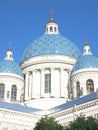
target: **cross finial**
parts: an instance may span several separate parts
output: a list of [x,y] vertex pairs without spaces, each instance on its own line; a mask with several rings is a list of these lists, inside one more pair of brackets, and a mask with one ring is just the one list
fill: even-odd
[[8,51],[7,49],[5,60],[14,60],[13,57],[13,53],[11,49],[11,41],[9,41],[8,44]]
[[53,18],[53,13],[54,13],[52,9],[50,9],[49,13],[50,11],[50,18]]
[[88,43],[88,38],[85,34],[84,39],[85,43]]
[[8,50],[12,51],[11,50],[11,41],[9,41],[8,46]]
[[11,41],[9,41],[9,48],[11,48]]

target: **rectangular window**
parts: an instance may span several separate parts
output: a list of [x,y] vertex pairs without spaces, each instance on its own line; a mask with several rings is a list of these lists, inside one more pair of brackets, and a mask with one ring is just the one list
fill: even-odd
[[15,101],[16,99],[17,93],[17,89],[16,85],[13,85],[11,91],[11,100]]
[[45,93],[50,93],[51,91],[51,74],[45,74]]
[[0,99],[4,99],[5,86],[4,84],[0,84]]

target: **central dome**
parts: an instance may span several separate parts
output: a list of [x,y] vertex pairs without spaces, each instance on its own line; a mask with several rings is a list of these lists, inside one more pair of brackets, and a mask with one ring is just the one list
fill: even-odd
[[80,56],[80,52],[78,48],[75,45],[75,44],[68,39],[64,37],[59,34],[45,34],[43,35],[34,41],[29,45],[28,46],[25,50],[23,56],[22,61],[26,60],[32,57],[43,55],[49,54],[53,55],[51,54],[56,54],[68,56],[75,58],[78,58]]
[[54,20],[52,17],[49,22],[46,24],[45,29],[45,34],[40,37],[32,42],[25,50],[22,58],[22,61],[24,61],[32,57],[46,55],[56,55],[54,54],[69,56],[69,57],[78,58],[80,56],[80,52],[78,48],[75,45],[75,44],[68,39],[64,37],[59,34],[59,29],[58,25]]

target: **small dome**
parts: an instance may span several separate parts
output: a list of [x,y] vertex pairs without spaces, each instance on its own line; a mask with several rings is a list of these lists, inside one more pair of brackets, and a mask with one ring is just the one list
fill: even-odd
[[77,48],[75,44],[68,39],[64,37],[59,34],[45,34],[43,35],[34,41],[29,45],[28,46],[25,50],[23,56],[22,61],[26,60],[32,57],[37,56],[49,54],[58,54],[68,56],[75,58],[78,58],[80,56],[80,52],[78,48]]
[[18,64],[12,60],[4,60],[0,62],[0,73],[11,73],[16,74],[22,76],[23,76],[22,71]]
[[98,68],[98,60],[95,56],[91,54],[86,54],[88,55],[84,55],[80,56],[80,57],[75,64],[73,68],[72,73],[78,70],[86,68]]

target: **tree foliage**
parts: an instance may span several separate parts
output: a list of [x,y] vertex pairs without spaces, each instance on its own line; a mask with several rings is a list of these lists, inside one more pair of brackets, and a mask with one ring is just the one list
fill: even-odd
[[98,120],[97,120],[92,117],[90,117],[86,118],[85,116],[81,115],[80,116],[75,119],[77,120],[75,120],[69,124],[69,126],[64,130],[98,130]]
[[60,123],[59,125],[57,121],[54,121],[56,120],[52,117],[50,117],[44,116],[46,117],[42,118],[37,122],[35,127],[34,130],[63,130],[64,129],[62,125],[61,127]]

